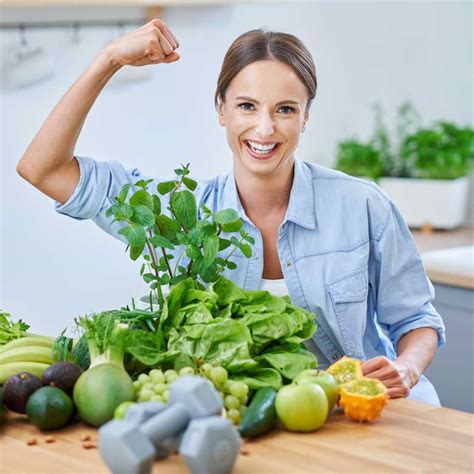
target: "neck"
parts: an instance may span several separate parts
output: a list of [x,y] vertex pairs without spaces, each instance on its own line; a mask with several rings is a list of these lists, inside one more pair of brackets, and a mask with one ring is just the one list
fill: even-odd
[[293,181],[294,167],[294,160],[290,160],[285,166],[279,167],[269,175],[259,175],[250,172],[244,167],[234,164],[234,172],[239,198],[246,213],[249,218],[256,217],[264,217],[269,215],[282,214],[283,219],[288,207],[290,194]]

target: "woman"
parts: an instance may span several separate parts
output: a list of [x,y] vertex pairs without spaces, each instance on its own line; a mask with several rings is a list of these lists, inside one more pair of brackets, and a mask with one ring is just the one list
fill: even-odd
[[[229,207],[238,210],[244,221],[245,228],[257,241],[252,259],[239,258],[238,269],[225,275],[246,289],[265,288],[278,294],[289,293],[294,303],[318,314],[318,331],[308,346],[318,357],[319,366],[324,368],[344,354],[365,360],[362,367],[366,376],[380,379],[387,386],[390,397],[408,397],[434,404],[440,404],[434,388],[422,374],[444,341],[444,324],[431,303],[433,291],[408,228],[391,200],[375,185],[323,167],[295,159],[294,154],[308,118],[311,103],[316,93],[317,83],[313,59],[302,43],[292,35],[255,30],[242,35],[231,46],[224,59],[215,98],[220,124],[226,128],[227,139],[233,154],[233,173],[198,183],[198,200],[215,211]],[[126,171],[119,162],[103,163],[74,155],[74,147],[87,114],[108,80],[124,65],[138,66],[177,62],[179,43],[167,25],[159,20],[154,20],[141,28],[113,42],[100,52],[90,66],[63,97],[47,119],[18,164],[18,173],[41,191],[56,200],[57,211],[78,219],[91,218],[106,231],[118,238],[119,223],[112,224],[104,214],[122,185],[138,181],[138,170]]]

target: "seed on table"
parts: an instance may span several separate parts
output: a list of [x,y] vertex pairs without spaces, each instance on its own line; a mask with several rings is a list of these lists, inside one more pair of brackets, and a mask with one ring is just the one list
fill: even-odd
[[250,451],[246,448],[241,448],[240,450],[240,454],[243,455],[250,455]]
[[90,435],[83,434],[80,439],[82,440],[80,441],[90,441],[91,437]]
[[37,443],[37,439],[35,438],[31,438],[26,441],[26,444],[29,446],[36,445]]
[[52,443],[56,441],[56,439],[52,436],[46,436],[44,439],[46,443]]
[[84,442],[82,446],[84,450],[85,449],[92,449],[97,448],[97,444],[92,442]]

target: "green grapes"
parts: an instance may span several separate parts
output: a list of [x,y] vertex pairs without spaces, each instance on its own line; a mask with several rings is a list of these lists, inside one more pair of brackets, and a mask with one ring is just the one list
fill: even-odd
[[238,409],[240,406],[240,402],[238,398],[232,395],[226,395],[224,401],[224,406],[228,409],[234,409],[232,408]]
[[165,376],[161,370],[157,369],[153,369],[149,372],[149,376],[154,384],[163,384],[165,381]]
[[212,368],[210,375],[211,380],[216,386],[220,387],[227,380],[228,376],[227,370],[225,368],[218,366]]
[[182,367],[179,372],[179,376],[190,375],[194,375],[195,373],[194,369],[191,367]]
[[171,369],[164,371],[158,368],[151,369],[148,374],[144,373],[140,374],[133,384],[137,402],[153,401],[163,403],[169,402],[169,387],[171,383],[179,377],[198,374],[210,380],[218,392],[223,402],[225,408],[224,412],[229,420],[234,424],[239,424],[241,418],[245,412],[249,397],[249,387],[243,382],[229,379],[227,370],[223,367],[206,362],[197,369],[190,367],[183,367],[178,371]]
[[232,423],[236,424],[236,425],[240,423],[240,414],[239,410],[235,408],[232,408],[228,410],[227,414],[227,418],[231,420],[232,422]]
[[230,385],[230,388],[229,393],[240,399],[241,398],[243,398],[247,396],[249,391],[248,387],[244,382],[236,381]]

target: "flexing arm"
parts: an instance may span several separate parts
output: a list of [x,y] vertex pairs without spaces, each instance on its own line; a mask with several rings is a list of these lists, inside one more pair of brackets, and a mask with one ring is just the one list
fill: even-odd
[[74,157],[75,146],[86,117],[98,96],[111,77],[124,65],[141,66],[150,64],[169,63],[177,61],[180,56],[174,51],[179,45],[175,37],[165,23],[160,20],[153,20],[142,27],[110,43],[98,54],[92,63],[66,93],[50,114],[28,147],[17,166],[17,172],[25,179],[42,192],[61,203],[66,202],[72,194],[79,180],[79,166]]

